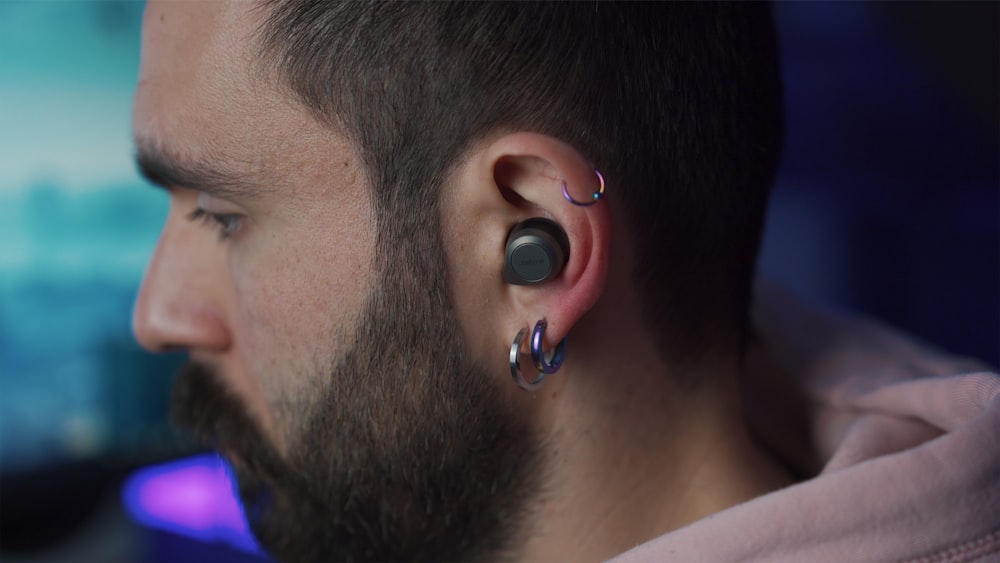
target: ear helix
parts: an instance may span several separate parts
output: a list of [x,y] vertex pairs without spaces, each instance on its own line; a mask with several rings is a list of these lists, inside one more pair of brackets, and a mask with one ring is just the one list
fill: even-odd
[[556,222],[543,218],[531,218],[516,225],[508,236],[505,254],[504,279],[509,283],[517,285],[531,285],[545,282],[557,276],[561,271],[569,255],[569,241],[564,231]]

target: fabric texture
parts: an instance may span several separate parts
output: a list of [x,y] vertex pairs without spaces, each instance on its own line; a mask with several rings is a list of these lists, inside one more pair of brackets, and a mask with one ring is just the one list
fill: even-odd
[[616,557],[613,562],[846,561],[973,562],[1000,561],[1000,375],[976,361],[950,356],[872,322],[810,309],[774,286],[764,286],[758,289],[753,319],[757,338],[748,355],[744,385],[747,396],[746,412],[758,439],[802,479],[793,485],[730,508],[659,537]]

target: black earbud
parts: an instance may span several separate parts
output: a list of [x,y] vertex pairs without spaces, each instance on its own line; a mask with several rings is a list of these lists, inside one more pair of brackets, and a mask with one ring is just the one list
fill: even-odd
[[543,218],[531,218],[514,226],[507,239],[503,277],[509,283],[517,285],[528,285],[541,283],[556,277],[569,257],[569,240],[563,229],[556,222]]

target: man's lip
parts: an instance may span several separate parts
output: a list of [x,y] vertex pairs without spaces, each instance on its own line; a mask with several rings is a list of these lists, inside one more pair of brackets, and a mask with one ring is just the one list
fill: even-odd
[[237,454],[235,450],[231,448],[220,448],[217,450],[219,455],[228,461],[233,465],[244,466],[243,458]]

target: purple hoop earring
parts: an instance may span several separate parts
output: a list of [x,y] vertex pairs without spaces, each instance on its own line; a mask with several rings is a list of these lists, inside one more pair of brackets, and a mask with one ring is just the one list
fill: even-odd
[[519,360],[521,344],[529,330],[525,327],[520,330],[515,337],[511,346],[509,355],[509,359],[511,374],[517,385],[526,391],[534,391],[538,389],[547,375],[546,373],[539,373],[539,376],[533,381],[526,380],[521,373]]
[[598,202],[604,195],[605,191],[605,181],[602,174],[597,170],[595,168],[594,172],[598,178],[600,184],[598,190],[592,194],[592,200],[588,202],[586,201],[581,202],[573,199],[569,194],[567,190],[567,185],[564,179],[562,183],[562,192],[565,198],[572,204],[583,207],[591,206]]
[[567,342],[567,338],[562,339],[551,354],[551,360],[546,360],[543,348],[544,332],[547,326],[547,321],[543,318],[537,322],[532,333],[531,342],[531,353],[534,364],[537,370],[542,374],[551,374],[557,372],[560,368],[565,358]]

